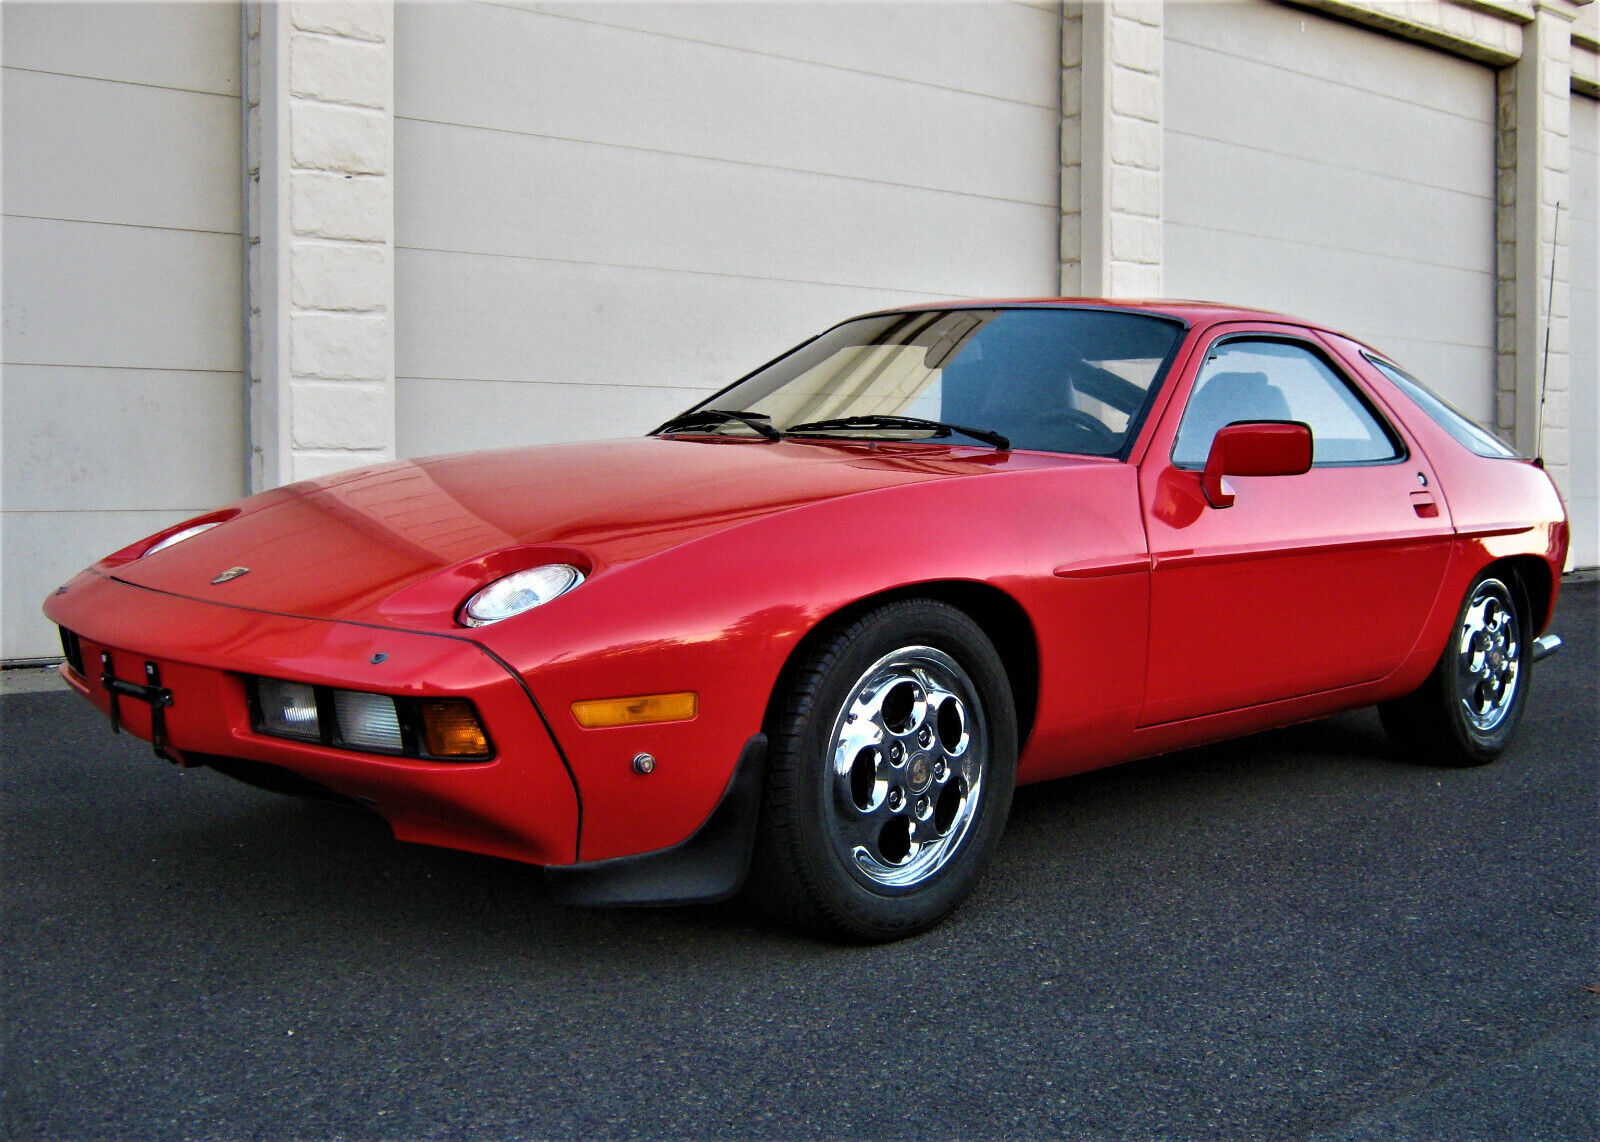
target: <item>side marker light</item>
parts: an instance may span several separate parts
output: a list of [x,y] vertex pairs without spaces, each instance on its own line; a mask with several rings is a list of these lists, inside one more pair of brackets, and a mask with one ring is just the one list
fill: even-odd
[[698,708],[698,695],[694,692],[673,693],[573,702],[572,711],[579,724],[585,728],[598,728],[680,721],[695,718]]

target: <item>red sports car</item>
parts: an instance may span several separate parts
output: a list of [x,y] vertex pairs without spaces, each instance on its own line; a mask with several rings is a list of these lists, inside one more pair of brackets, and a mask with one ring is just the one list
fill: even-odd
[[1546,634],[1569,537],[1562,502],[1539,462],[1521,459],[1372,349],[1329,330],[1281,316],[1200,303],[970,302],[876,313],[841,323],[639,439],[404,461],[279,488],[165,530],[107,557],[50,596],[44,610],[61,628],[67,680],[118,725],[152,742],[157,755],[279,790],[337,798],[381,813],[398,837],[540,864],[558,898],[601,905],[726,898],[750,880],[760,901],[807,930],[856,939],[893,939],[934,925],[970,891],[1002,833],[1014,787],[1377,703],[1396,742],[1420,760],[1477,765],[1500,754],[1522,718],[1535,662],[1560,644]]

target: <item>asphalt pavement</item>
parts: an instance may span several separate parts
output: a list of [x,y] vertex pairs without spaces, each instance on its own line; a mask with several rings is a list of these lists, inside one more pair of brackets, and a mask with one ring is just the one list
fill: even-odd
[[1021,791],[996,863],[971,901],[934,933],[887,947],[841,948],[794,937],[740,904],[662,911],[585,912],[552,904],[532,871],[511,863],[393,842],[382,824],[350,811],[292,800],[158,761],[68,693],[1,696],[0,849],[4,921],[0,1138],[594,1138],[1595,1139],[1600,1088],[1596,583],[1567,586],[1556,619],[1567,648],[1538,668],[1527,718],[1513,750],[1486,769],[1435,770],[1393,757],[1370,710]]

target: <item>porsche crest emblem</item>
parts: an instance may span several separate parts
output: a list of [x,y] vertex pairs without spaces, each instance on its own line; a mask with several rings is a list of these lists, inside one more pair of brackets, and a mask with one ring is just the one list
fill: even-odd
[[221,584],[238,578],[250,572],[248,567],[236,566],[225,570],[214,577],[210,582],[214,585]]

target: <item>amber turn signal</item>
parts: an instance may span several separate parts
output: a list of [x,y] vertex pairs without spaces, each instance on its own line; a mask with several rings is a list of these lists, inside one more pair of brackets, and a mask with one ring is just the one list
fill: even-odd
[[463,699],[425,699],[420,703],[424,736],[428,755],[441,758],[464,757],[486,757],[490,752],[486,735],[470,702]]
[[698,695],[693,692],[672,693],[575,702],[572,706],[573,713],[580,725],[586,728],[596,728],[689,720],[695,716],[698,708]]

